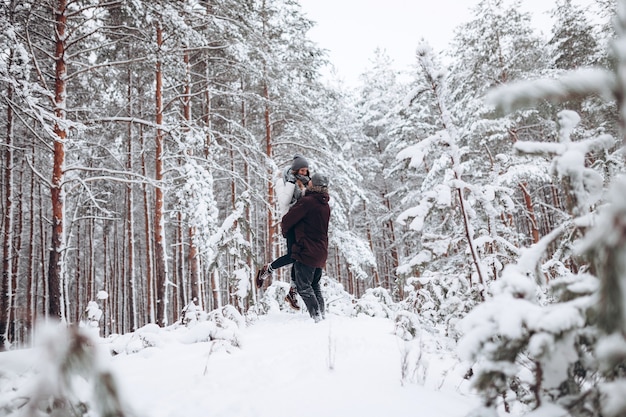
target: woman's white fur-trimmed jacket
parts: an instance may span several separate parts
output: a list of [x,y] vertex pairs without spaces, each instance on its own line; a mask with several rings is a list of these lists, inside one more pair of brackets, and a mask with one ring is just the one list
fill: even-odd
[[306,193],[296,185],[296,180],[295,176],[291,170],[290,166],[288,166],[282,171],[282,175],[276,177],[275,186],[278,206],[281,218],[287,213],[290,207],[302,197]]

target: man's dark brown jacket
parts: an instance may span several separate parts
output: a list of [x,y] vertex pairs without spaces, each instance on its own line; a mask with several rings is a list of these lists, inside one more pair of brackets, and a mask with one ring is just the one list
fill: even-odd
[[292,247],[292,258],[304,264],[312,267],[321,268],[325,267],[326,262],[328,255],[328,228],[330,216],[329,198],[328,194],[311,190],[307,190],[306,194],[293,206],[289,209],[288,213],[284,215],[281,222],[282,230],[282,234],[286,237],[288,231],[293,227],[295,235],[295,242]]

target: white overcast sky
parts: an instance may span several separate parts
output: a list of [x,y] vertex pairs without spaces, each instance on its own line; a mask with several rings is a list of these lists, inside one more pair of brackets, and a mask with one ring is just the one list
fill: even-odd
[[[405,69],[414,63],[414,51],[422,37],[438,52],[446,49],[453,36],[453,31],[458,25],[472,19],[470,10],[480,0],[299,0],[303,10],[309,18],[317,23],[310,33],[311,38],[323,48],[329,50],[329,57],[339,76],[350,85],[356,85],[359,75],[365,71],[376,47],[384,49],[397,65],[398,69]],[[550,18],[547,11],[554,7],[554,0],[522,0],[522,9],[533,14],[533,25],[548,34],[550,30]],[[592,0],[573,0],[579,4],[589,4]]]

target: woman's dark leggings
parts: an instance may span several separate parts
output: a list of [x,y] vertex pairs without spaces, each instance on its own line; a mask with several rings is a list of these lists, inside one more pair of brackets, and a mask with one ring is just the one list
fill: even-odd
[[[292,228],[288,233],[286,237],[287,243],[287,253],[284,255],[274,260],[270,265],[273,271],[287,265],[293,264],[295,261],[291,256],[292,245],[295,243],[295,234]],[[295,281],[295,274],[292,267],[291,274],[292,281]]]

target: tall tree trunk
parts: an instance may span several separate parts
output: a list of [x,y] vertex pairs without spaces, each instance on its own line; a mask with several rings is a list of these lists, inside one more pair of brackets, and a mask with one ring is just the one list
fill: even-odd
[[28,281],[27,288],[28,303],[27,304],[27,324],[30,331],[30,341],[33,342],[33,325],[36,319],[37,305],[37,296],[39,287],[36,272],[36,263],[38,258],[37,253],[37,245],[35,239],[36,216],[35,201],[35,194],[36,190],[35,183],[35,176],[31,172],[30,179],[30,184],[29,213],[31,213],[28,240],[30,244],[29,250],[28,265],[26,269],[26,276]]
[[76,255],[76,265],[74,273],[74,280],[76,284],[76,290],[74,296],[74,310],[73,314],[76,321],[80,321],[82,317],[81,311],[85,311],[81,308],[82,302],[82,279],[83,275],[82,266],[83,253],[82,242],[82,230],[81,223],[78,222],[75,233],[76,237],[76,247],[75,251]]
[[[14,301],[13,306],[13,317],[16,322],[14,329],[15,335],[17,335],[18,327],[19,322],[20,334],[24,324],[25,317],[24,300],[27,294],[20,295],[18,291],[18,272],[20,263],[23,258],[18,255],[21,253],[23,225],[23,217],[24,209],[21,198],[19,198],[15,207],[15,214],[13,233],[13,240],[11,252],[13,253],[14,259],[12,263],[12,270],[11,274],[13,281],[12,287],[13,291],[12,297]],[[24,196],[24,166],[22,165],[17,180],[18,188],[17,192],[19,196]]]
[[[200,309],[203,309],[204,304],[202,295],[200,274],[199,273],[199,261],[197,249],[194,239],[196,232],[195,227],[190,227],[188,232],[189,236],[189,249],[188,253],[189,275],[191,294],[191,299],[197,304]],[[188,303],[187,299],[184,303]]]
[[[396,271],[399,264],[399,259],[398,250],[396,244],[395,228],[392,220],[388,220],[384,223],[387,230],[388,238],[383,241],[383,246],[386,248],[385,251],[389,250],[391,259],[391,268],[386,268],[385,275],[385,279],[391,287],[392,282],[390,281],[390,277],[397,276]],[[397,282],[399,299],[404,299],[404,282]],[[391,212],[392,208],[390,199],[384,196],[388,194],[386,189],[383,198],[388,211]]]
[[[103,227],[102,234],[103,271],[103,289],[108,295],[107,301],[113,301],[109,304],[114,304],[114,294],[111,291],[112,289],[110,285],[108,269],[108,243],[107,236],[106,227]],[[112,313],[107,309],[103,308],[104,325],[103,332],[103,336],[107,337],[109,333],[113,331],[110,323],[112,323]],[[105,301],[105,308],[107,305]]]
[[[244,92],[245,83],[242,77],[241,82],[241,125],[244,130],[247,128],[247,114],[245,97]],[[250,275],[250,287],[254,290],[250,291],[255,305],[257,302],[257,292],[253,274]],[[249,251],[247,261],[250,271],[255,271],[255,265],[254,260],[250,254],[253,251]],[[247,204],[245,210],[245,217],[247,220],[248,224],[252,224],[250,204]],[[249,165],[244,157],[244,178],[251,178]],[[251,227],[246,227],[246,241],[252,243]]]
[[[201,310],[204,304],[202,298],[200,274],[199,273],[199,261],[196,243],[196,226],[189,226],[188,231],[189,249],[187,255],[187,261],[189,268],[189,277],[191,293],[191,301],[194,301]],[[186,51],[184,55],[185,71],[186,69],[185,86],[183,100],[183,112],[185,127],[185,131],[189,131],[189,127],[192,123],[191,102],[191,71],[188,52]],[[187,286],[184,286],[182,305],[187,305],[190,301],[187,296]],[[208,73],[207,76],[207,86],[205,95],[207,102],[210,98],[208,83]],[[209,125],[210,116],[208,113],[205,117],[205,125]],[[193,157],[193,148],[189,147],[188,154]],[[208,146],[205,146],[205,156],[208,156]],[[186,282],[183,271],[182,281]],[[184,235],[181,229],[181,240]],[[210,111],[210,104],[206,103],[207,106]]]
[[[268,239],[267,242],[266,259],[275,259],[275,235],[273,209],[274,207],[274,192],[272,179],[273,175],[271,168],[268,168],[268,174],[269,180],[267,184],[268,207],[267,220]],[[265,129],[266,154],[269,160],[273,156],[272,142],[271,122],[270,117],[270,101],[269,90],[266,79],[264,83],[265,109],[264,113]]]
[[62,296],[63,288],[63,253],[65,249],[64,222],[64,206],[63,185],[65,150],[64,146],[67,135],[63,121],[66,116],[66,65],[65,58],[66,24],[67,20],[66,11],[67,0],[57,0],[54,12],[55,16],[55,58],[56,62],[55,69],[55,96],[54,100],[55,106],[54,113],[57,120],[54,125],[54,152],[51,188],[52,225],[51,242],[49,261],[48,277],[49,297],[47,311],[50,316],[64,320],[64,316]]
[[93,217],[89,220],[88,235],[88,239],[89,253],[88,257],[89,261],[88,265],[89,269],[88,284],[88,296],[90,300],[95,300],[97,296],[96,279],[96,263],[95,243],[94,245],[95,237],[95,220]]
[[[150,323],[156,323],[155,299],[154,294],[154,279],[153,268],[154,264],[153,238],[153,234],[150,215],[151,212],[149,204],[150,200],[149,195],[148,185],[143,183],[144,213],[144,225],[146,245],[146,299],[148,310],[148,319]],[[145,157],[145,147],[144,140],[143,129],[141,126],[139,134],[141,150],[141,167],[142,175],[146,178],[147,172]]]
[[[9,344],[9,334],[10,312],[12,308],[13,298],[12,278],[11,276],[13,255],[11,242],[13,237],[12,233],[13,227],[13,197],[12,193],[13,173],[13,113],[10,105],[7,105],[6,140],[4,151],[5,160],[4,181],[5,190],[4,195],[4,216],[3,261],[2,263],[3,267],[0,298],[0,342],[0,351],[4,350],[5,344]],[[7,101],[11,102],[13,94],[13,89],[10,83],[8,83],[7,92]],[[9,52],[9,67],[11,64],[13,51]]]
[[157,323],[161,326],[167,325],[167,269],[164,230],[163,203],[164,205],[163,187],[161,183],[163,179],[163,132],[161,127],[163,122],[162,87],[161,49],[163,41],[163,36],[161,24],[157,23],[156,31],[157,41],[156,82],[155,96],[156,104],[156,150],[155,179],[157,184],[155,188],[155,265],[156,269],[155,272],[157,296]]
[[[366,234],[370,249],[375,254],[375,250],[370,225],[367,221],[365,226],[366,230]],[[374,267],[374,271],[373,284],[374,287],[378,287],[381,285],[380,280],[380,276],[378,270],[378,268]],[[367,213],[367,205],[364,200],[362,204],[363,206],[363,214]]]
[[[126,185],[127,205],[126,229],[127,237],[128,263],[128,280],[130,287],[131,328],[135,330],[139,328],[137,308],[137,295],[135,271],[135,242],[134,225],[135,221],[134,216],[134,198],[132,181]],[[128,154],[126,166],[128,172],[133,172],[133,165],[132,161],[134,152],[133,147],[133,127],[132,123],[128,123]],[[132,72],[129,68],[128,73],[128,117],[133,118],[133,81]]]
[[47,319],[49,316],[48,303],[49,305],[49,288],[50,290],[48,275],[46,268],[46,250],[47,246],[46,241],[46,231],[44,227],[45,222],[42,220],[46,218],[44,212],[43,203],[44,201],[43,188],[38,182],[39,204],[39,233],[40,237],[39,241],[40,255],[41,262],[40,263],[40,274],[42,287],[41,290],[43,293],[43,299],[40,306],[40,311],[43,317]]
[[[466,207],[466,201],[463,195],[463,190],[459,187],[457,190],[457,194],[459,198],[459,204],[462,216],[465,234],[467,239],[471,254],[472,258],[480,283],[484,285],[484,274],[482,270],[482,266],[478,257],[476,246],[473,239],[474,235],[467,212]],[[455,171],[455,178],[460,179],[457,174]]]

